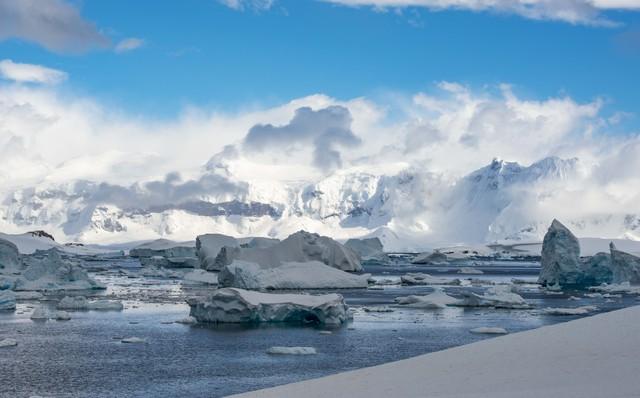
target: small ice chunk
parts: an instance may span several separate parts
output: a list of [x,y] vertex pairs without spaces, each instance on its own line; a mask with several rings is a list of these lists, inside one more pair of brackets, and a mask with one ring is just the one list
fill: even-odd
[[128,338],[124,338],[120,341],[123,343],[134,344],[146,343],[146,340],[142,338],[136,337],[126,337]]
[[267,353],[271,355],[313,355],[317,354],[316,348],[312,347],[293,347],[275,346],[268,349]]
[[434,292],[424,296],[414,295],[394,298],[397,304],[413,308],[428,309],[442,309],[449,305],[457,303],[457,299],[448,295],[441,289],[435,289]]
[[17,346],[18,344],[18,343],[15,339],[9,338],[5,338],[7,339],[0,340],[0,348],[10,347]]
[[481,270],[470,267],[463,267],[459,269],[457,273],[459,274],[463,274],[476,275],[483,274],[485,273]]
[[542,310],[544,314],[549,315],[557,315],[561,316],[568,315],[566,316],[573,315],[585,315],[592,312],[597,310],[597,307],[593,306],[581,306],[583,307],[571,308],[546,308]]
[[197,321],[195,317],[191,316],[187,316],[187,317],[181,319],[174,322],[177,323],[189,325],[197,323]]
[[54,318],[59,321],[66,321],[71,319],[71,317],[69,313],[65,311],[56,311],[54,315]]
[[461,285],[461,281],[458,279],[451,279],[445,278],[435,277],[431,275],[423,273],[408,273],[401,276],[401,280],[403,284],[412,285]]

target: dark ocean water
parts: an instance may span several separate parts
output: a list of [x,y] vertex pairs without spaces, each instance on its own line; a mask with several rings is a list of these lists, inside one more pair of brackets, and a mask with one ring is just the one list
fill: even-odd
[[[577,318],[542,315],[538,309],[546,307],[573,307],[595,304],[603,312],[639,303],[634,297],[568,300],[568,296],[583,296],[580,292],[550,294],[540,291],[535,285],[522,285],[522,295],[535,307],[530,310],[510,310],[449,308],[437,311],[416,310],[393,307],[393,312],[364,312],[363,306],[392,305],[394,297],[411,294],[427,294],[433,289],[425,286],[412,287],[388,286],[381,290],[357,290],[341,292],[355,311],[353,322],[323,335],[317,327],[266,326],[252,327],[230,326],[189,326],[170,322],[187,316],[189,309],[182,301],[185,295],[203,293],[206,289],[186,289],[177,281],[140,278],[132,279],[107,274],[98,276],[113,285],[106,294],[114,293],[126,299],[124,312],[73,312],[71,321],[36,322],[29,319],[32,303],[19,303],[17,313],[0,313],[0,339],[13,338],[19,341],[18,347],[0,349],[0,397],[178,397],[215,397],[277,385],[383,363],[473,342],[491,336],[471,334],[468,330],[482,326],[498,326],[514,332]],[[367,270],[377,278],[394,279],[406,272],[428,272],[436,276],[470,277],[501,282],[516,278],[534,281],[539,269],[536,263],[482,263],[483,275],[457,275],[455,267],[417,267],[400,264],[368,266]],[[273,346],[313,346],[319,354],[310,356],[270,356],[264,351]],[[119,339],[132,336],[145,338],[145,344],[122,344]],[[455,295],[461,287],[445,287],[448,293]]]

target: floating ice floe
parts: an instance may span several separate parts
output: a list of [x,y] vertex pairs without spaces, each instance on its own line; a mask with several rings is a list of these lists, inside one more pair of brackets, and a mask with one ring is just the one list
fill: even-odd
[[106,311],[121,311],[124,307],[121,301],[102,300],[90,301],[85,296],[66,296],[57,304],[57,309],[62,310],[66,310],[85,311],[89,310]]
[[431,275],[424,273],[408,273],[401,276],[402,283],[409,285],[454,285],[458,286],[462,284],[461,279],[455,279],[435,277]]
[[394,312],[394,310],[393,309],[386,306],[371,306],[373,307],[366,306],[361,308],[366,312],[375,313],[385,313]]
[[485,273],[481,270],[470,267],[463,267],[459,269],[457,273],[459,274],[478,275],[483,274]]
[[40,300],[44,298],[44,296],[42,293],[35,291],[17,291],[19,292],[15,292],[16,299],[19,300],[31,301],[34,300]]
[[271,355],[313,355],[317,354],[316,348],[312,347],[293,347],[276,346],[269,348],[266,352]]
[[480,327],[472,329],[471,328],[470,332],[476,334],[508,334],[508,332],[506,329],[499,327]]
[[432,252],[424,252],[419,254],[414,258],[410,261],[414,264],[441,264],[446,263],[448,259],[446,254],[440,252],[436,250]]
[[355,272],[362,270],[360,258],[353,250],[328,237],[303,231],[299,231],[291,235],[283,241],[266,248],[223,247],[216,258],[214,268],[221,269],[237,260],[255,263],[265,268],[273,268],[289,262],[302,263],[316,261],[344,271]]
[[640,294],[640,285],[632,285],[628,282],[624,282],[619,284],[605,284],[598,286],[590,287],[589,290],[596,292],[616,293],[633,294]]
[[9,338],[4,339],[0,340],[0,348],[13,347],[18,345],[18,343],[15,339]]
[[14,292],[9,290],[0,290],[0,311],[12,311],[16,309],[16,296]]
[[452,305],[467,307],[493,307],[498,308],[521,309],[531,308],[530,306],[523,297],[513,291],[511,285],[497,285],[488,289],[485,294],[481,295],[471,292],[462,292],[463,298]]
[[354,275],[326,265],[317,261],[300,263],[292,262],[273,267],[264,267],[258,264],[249,262],[236,260],[231,264],[224,267],[218,277],[220,286],[247,289],[271,289],[275,290],[282,289],[329,289],[364,288],[368,287],[369,275]]
[[446,294],[442,289],[435,289],[432,293],[423,296],[413,295],[402,297],[398,297],[394,300],[397,304],[413,308],[428,309],[442,309],[449,305],[456,304],[459,300]]
[[561,315],[559,316],[568,315],[566,316],[575,315],[584,315],[588,314],[597,310],[597,307],[593,306],[581,306],[583,307],[571,308],[546,308],[541,311],[547,315]]
[[222,288],[203,298],[188,299],[188,303],[191,307],[190,315],[196,318],[198,322],[227,323],[250,323],[273,322],[333,324],[342,324],[348,320],[347,307],[342,296],[338,294],[312,295],[298,294],[270,294],[234,288]]

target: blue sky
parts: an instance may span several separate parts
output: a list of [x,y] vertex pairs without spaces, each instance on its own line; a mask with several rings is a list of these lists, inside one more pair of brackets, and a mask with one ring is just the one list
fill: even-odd
[[85,94],[127,111],[161,118],[174,116],[186,105],[210,106],[230,110],[253,103],[272,105],[316,92],[345,99],[363,96],[380,99],[390,92],[412,93],[431,87],[438,81],[456,81],[475,87],[503,83],[513,84],[517,92],[534,99],[566,94],[578,101],[590,101],[601,96],[617,111],[635,112],[640,104],[640,12],[620,10],[604,12],[619,25],[607,27],[550,20],[536,20],[505,12],[452,10],[434,11],[418,7],[377,11],[368,7],[351,7],[310,0],[278,0],[268,9],[234,9],[214,0],[156,1],[152,2],[115,0],[105,1],[86,0],[75,3],[84,19],[93,23],[101,33],[114,43],[129,37],[144,39],[143,47],[123,53],[100,48],[73,54],[49,51],[36,43],[11,38],[0,42],[0,58],[41,65],[65,71],[70,75],[63,90]]

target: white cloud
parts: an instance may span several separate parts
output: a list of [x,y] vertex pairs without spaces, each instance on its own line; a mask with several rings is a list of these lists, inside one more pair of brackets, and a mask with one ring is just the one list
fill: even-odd
[[84,19],[75,7],[63,0],[0,0],[0,40],[11,38],[17,38],[37,43],[54,52],[82,52],[97,47],[105,47],[109,45],[109,39],[96,29],[94,24]]
[[218,2],[234,10],[243,11],[248,9],[256,11],[262,11],[270,9],[274,5],[275,0],[218,0]]
[[114,51],[117,53],[122,53],[131,51],[142,47],[145,43],[144,39],[137,38],[131,37],[133,38],[127,38],[122,40],[115,46]]
[[320,0],[327,2],[349,6],[370,6],[378,9],[391,8],[421,7],[434,11],[450,9],[474,11],[476,12],[485,11],[514,14],[527,18],[537,20],[553,20],[567,22],[573,24],[606,25],[616,24],[602,15],[602,10],[640,10],[640,1],[636,0]]
[[20,83],[57,84],[67,79],[67,73],[54,69],[38,65],[22,63],[16,63],[9,59],[0,61],[0,77]]

